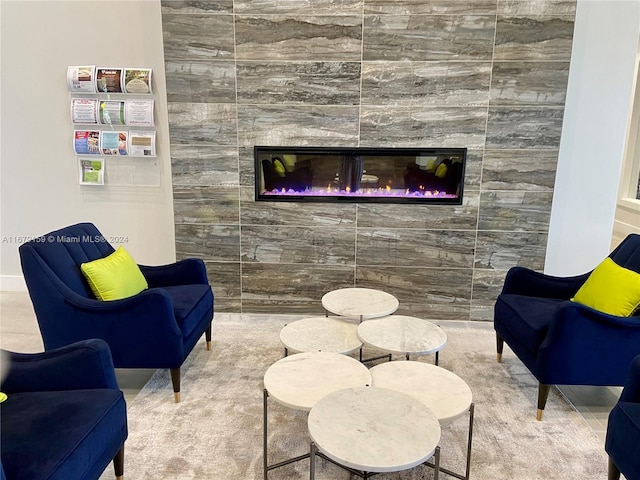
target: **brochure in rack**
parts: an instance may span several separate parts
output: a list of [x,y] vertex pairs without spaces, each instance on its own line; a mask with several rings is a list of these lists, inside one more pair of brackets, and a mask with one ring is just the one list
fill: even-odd
[[125,110],[124,101],[101,100],[99,106],[99,121],[101,124],[114,125],[125,125]]
[[104,159],[97,158],[95,159],[79,159],[79,174],[80,184],[85,185],[104,185],[104,166],[105,164]]
[[134,156],[156,156],[156,149],[155,145],[156,131],[129,131],[129,155]]
[[91,154],[100,154],[100,131],[96,130],[74,130],[74,150],[77,155]]
[[75,124],[98,124],[98,100],[90,98],[72,98],[71,105],[71,112],[72,122]]
[[96,93],[95,82],[95,74],[96,66],[68,66],[67,79],[68,90],[73,93]]
[[152,69],[140,69],[126,68],[123,73],[123,77],[124,93],[142,94],[148,94],[152,93],[151,82]]
[[154,126],[154,100],[126,100],[124,107],[124,117],[126,125],[141,126]]
[[122,84],[122,78],[123,68],[97,68],[96,73],[96,88],[98,93],[123,93]]
[[102,131],[101,140],[101,150],[103,155],[128,155],[127,143],[128,131]]

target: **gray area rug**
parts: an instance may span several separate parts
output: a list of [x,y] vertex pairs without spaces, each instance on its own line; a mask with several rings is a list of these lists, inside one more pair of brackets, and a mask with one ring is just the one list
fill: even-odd
[[[175,405],[168,371],[158,370],[128,407],[129,435],[125,450],[125,477],[131,480],[236,479],[263,479],[262,457],[263,375],[268,367],[284,355],[278,334],[283,325],[300,317],[227,314],[218,314],[214,322],[212,351],[206,352],[202,339],[185,363],[182,370],[182,402]],[[507,348],[502,365],[496,362],[494,332],[485,325],[465,324],[445,327],[449,342],[440,353],[440,366],[453,371],[469,384],[474,394],[475,414],[471,474],[473,480],[513,479],[522,480],[577,479],[605,479],[607,459],[602,443],[577,412],[556,389],[552,389],[542,423],[535,420],[537,382]],[[269,464],[308,452],[309,444],[305,413],[290,410],[269,399]],[[457,472],[464,472],[468,418],[462,417],[443,427],[441,443],[441,466]],[[269,472],[269,479],[309,479],[309,462],[305,460]],[[376,475],[377,480],[432,479],[434,473],[429,467],[421,466],[407,471]],[[316,473],[318,480],[347,480],[351,475],[330,463],[318,459]],[[113,471],[110,466],[101,479],[113,479]],[[432,355],[417,360],[433,363]],[[365,357],[375,353],[365,348]],[[441,474],[440,478],[454,478]]]

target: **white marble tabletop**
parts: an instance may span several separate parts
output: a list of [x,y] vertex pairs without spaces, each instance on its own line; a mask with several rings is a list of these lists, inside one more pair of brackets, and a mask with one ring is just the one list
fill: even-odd
[[446,345],[447,337],[443,329],[429,321],[414,317],[399,315],[392,315],[363,322],[358,325],[357,334],[364,343],[390,353],[403,354],[427,354],[434,353],[440,350]]
[[411,361],[384,362],[369,369],[373,378],[373,386],[390,389],[408,394],[426,405],[436,416],[441,423],[447,423],[469,411],[472,401],[472,393],[470,387],[459,377],[446,369],[427,363]]
[[281,329],[280,334],[280,339],[284,346],[293,353],[319,351],[347,354],[351,353],[363,346],[357,335],[357,323],[341,317],[310,317],[292,322]]
[[397,298],[390,294],[380,290],[364,288],[343,288],[328,292],[323,296],[321,301],[324,309],[333,314],[363,320],[381,317],[389,315],[396,311],[399,305]]
[[308,421],[310,435],[318,450],[331,459],[342,465],[367,472],[390,472],[404,470],[419,465],[432,457],[439,442],[441,432],[439,423],[434,414],[422,403],[403,393],[387,389],[372,387],[358,387],[337,391],[319,400],[310,411]]
[[338,353],[322,352],[309,352],[290,355],[279,360],[269,367],[264,376],[264,386],[270,396],[279,403],[290,408],[307,411],[321,398],[334,391],[351,387],[370,385],[372,380],[369,371],[365,365],[350,357]]

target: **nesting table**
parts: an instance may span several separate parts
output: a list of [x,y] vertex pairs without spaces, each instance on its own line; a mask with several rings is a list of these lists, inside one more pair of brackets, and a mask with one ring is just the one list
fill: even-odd
[[310,411],[317,401],[335,391],[351,387],[361,387],[370,385],[372,380],[369,369],[360,362],[350,357],[336,353],[322,352],[309,352],[290,355],[279,360],[269,367],[264,376],[263,409],[263,456],[264,478],[266,480],[268,471],[309,457],[309,453],[270,465],[268,463],[268,416],[267,412],[268,402],[268,397],[286,407],[303,411]]
[[349,354],[358,350],[362,347],[362,341],[358,338],[357,331],[358,325],[352,321],[338,317],[310,317],[295,321],[282,328],[280,332],[280,339],[285,347],[285,354],[294,353],[319,351]]
[[441,471],[462,480],[468,480],[470,472],[470,462],[474,414],[474,407],[471,389],[462,379],[453,373],[440,367],[421,362],[408,361],[383,363],[369,369],[373,379],[373,386],[380,388],[388,388],[411,396],[422,403],[431,410],[442,425],[446,424],[467,413],[469,414],[469,424],[465,473],[461,474],[439,467]]
[[360,340],[368,345],[392,354],[404,354],[408,361],[412,355],[435,354],[435,363],[438,364],[438,352],[446,345],[447,339],[446,333],[437,325],[429,321],[414,317],[399,315],[395,315],[387,317],[374,319],[358,324],[357,333]]
[[406,394],[389,389],[372,387],[357,387],[337,391],[319,400],[312,408],[308,417],[308,424],[311,441],[310,479],[315,480],[315,459],[317,454],[354,474],[366,479],[373,473],[400,471],[415,467],[434,457],[435,474],[434,479],[438,480],[440,452],[438,445],[440,438],[440,425],[434,414],[421,402]]
[[327,293],[322,297],[321,302],[323,307],[327,312],[344,317],[357,319],[361,321],[374,318],[383,317],[392,314],[397,310],[399,303],[396,297],[390,294],[380,290],[365,288],[341,288]]

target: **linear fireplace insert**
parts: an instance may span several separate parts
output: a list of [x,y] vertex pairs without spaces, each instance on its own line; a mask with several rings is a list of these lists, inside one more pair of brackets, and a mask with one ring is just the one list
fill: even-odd
[[467,148],[375,148],[254,146],[256,201],[341,202],[423,203],[434,204],[449,204],[460,205],[462,201]]

